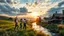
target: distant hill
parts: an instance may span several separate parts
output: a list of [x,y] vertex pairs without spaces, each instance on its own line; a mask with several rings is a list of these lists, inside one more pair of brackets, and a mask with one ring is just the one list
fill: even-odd
[[13,18],[5,16],[0,16],[0,20],[13,20]]

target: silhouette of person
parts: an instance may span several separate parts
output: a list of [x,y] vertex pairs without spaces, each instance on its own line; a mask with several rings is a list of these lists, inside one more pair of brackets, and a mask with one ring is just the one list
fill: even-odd
[[36,23],[39,25],[41,22],[41,17],[39,15],[37,19],[36,18]]
[[24,21],[24,29],[26,29],[27,20],[25,18]]
[[18,30],[18,18],[16,17],[14,21],[15,22],[15,26],[14,31],[17,27]]
[[22,28],[22,25],[23,21],[24,20],[20,19],[20,28]]

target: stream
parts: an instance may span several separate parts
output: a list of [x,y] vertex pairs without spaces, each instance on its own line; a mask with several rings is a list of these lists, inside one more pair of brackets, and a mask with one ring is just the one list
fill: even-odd
[[45,28],[36,24],[36,22],[34,22],[33,24],[32,22],[32,27],[34,30],[43,34],[45,34],[45,36],[52,36],[50,32],[48,31],[49,30]]

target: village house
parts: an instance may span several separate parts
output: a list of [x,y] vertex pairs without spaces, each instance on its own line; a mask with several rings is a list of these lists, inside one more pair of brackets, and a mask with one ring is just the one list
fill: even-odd
[[62,23],[63,25],[64,21],[64,11],[63,9],[62,13],[57,13],[57,11],[51,16],[53,17],[49,17],[48,22],[50,24],[61,24]]
[[57,10],[52,16],[46,17],[44,17],[44,21],[45,19],[44,23],[45,22],[48,24],[63,24],[64,22],[64,11],[63,9],[62,13],[58,13]]

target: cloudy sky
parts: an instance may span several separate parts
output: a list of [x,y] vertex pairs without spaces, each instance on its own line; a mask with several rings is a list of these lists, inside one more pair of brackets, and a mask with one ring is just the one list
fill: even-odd
[[[3,14],[10,15],[8,16],[13,16],[21,13],[23,15],[24,14],[25,16],[25,13],[28,17],[30,14],[29,12],[32,12],[30,13],[34,12],[38,12],[39,14],[45,16],[43,15],[48,15],[52,14],[57,11],[60,12],[64,9],[64,1],[62,0],[0,0],[0,15]],[[37,4],[33,3],[35,2],[39,3]],[[26,4],[27,3],[29,4]],[[26,14],[27,13],[29,14]]]

